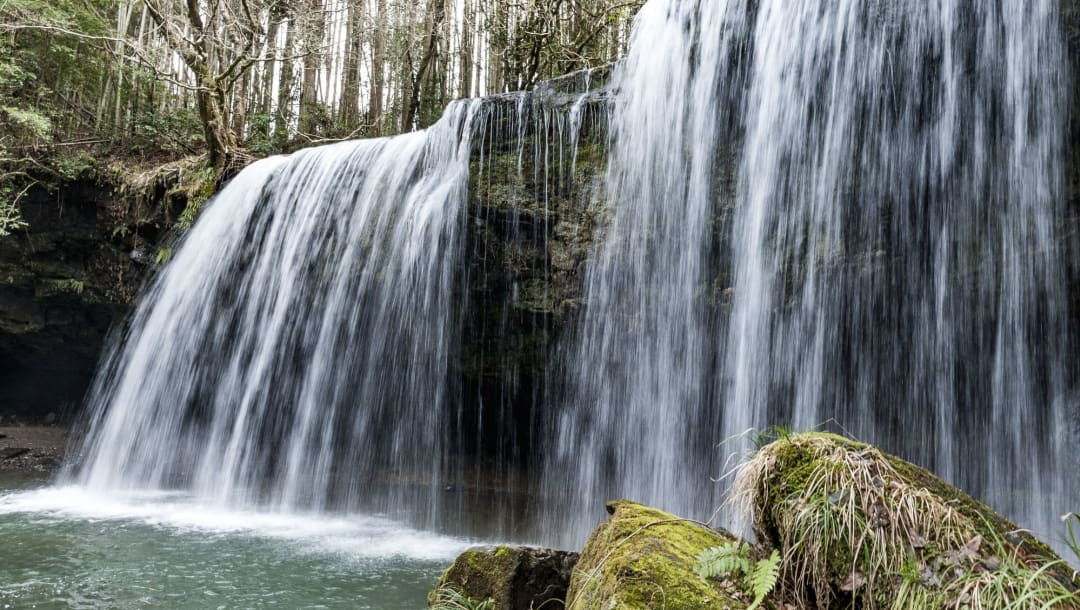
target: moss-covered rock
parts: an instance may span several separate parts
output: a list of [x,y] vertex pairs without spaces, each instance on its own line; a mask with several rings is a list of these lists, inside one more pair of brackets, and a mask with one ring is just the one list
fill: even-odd
[[666,610],[741,609],[748,605],[732,583],[704,579],[694,572],[696,558],[702,551],[735,540],[730,534],[715,531],[695,522],[627,501],[608,503],[610,519],[598,527],[587,542],[571,581],[566,607],[572,610],[606,610],[612,608],[639,610],[662,608]]
[[1074,573],[1049,548],[978,501],[925,470],[872,447],[831,434],[811,433],[785,437],[763,447],[739,471],[732,494],[752,519],[759,542],[776,547],[783,556],[781,594],[801,607],[918,609],[927,608],[1080,608]]
[[578,559],[578,554],[564,551],[525,547],[499,546],[469,549],[460,555],[443,574],[436,589],[429,595],[428,603],[435,606],[440,590],[451,588],[478,603],[491,598],[494,602],[494,610],[534,610],[542,607],[554,610],[563,607],[571,572]]

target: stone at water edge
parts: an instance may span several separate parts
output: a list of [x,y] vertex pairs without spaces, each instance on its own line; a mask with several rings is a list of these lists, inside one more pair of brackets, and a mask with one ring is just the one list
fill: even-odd
[[450,587],[478,602],[490,598],[495,601],[494,610],[533,610],[541,608],[563,609],[571,574],[578,559],[578,553],[549,549],[513,546],[472,548],[463,552],[443,574],[436,588],[428,597],[429,605],[435,605],[437,592],[444,587]]
[[747,608],[749,603],[744,592],[734,590],[734,582],[707,581],[694,572],[697,556],[704,550],[737,540],[732,534],[707,528],[699,524],[646,506],[623,500],[609,503],[607,507],[611,517],[594,531],[587,542],[571,580],[566,607],[570,610],[651,610],[657,608],[668,610],[734,610]]

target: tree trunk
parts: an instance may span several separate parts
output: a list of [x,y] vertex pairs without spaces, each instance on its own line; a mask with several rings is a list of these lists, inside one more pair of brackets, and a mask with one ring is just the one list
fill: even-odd
[[208,163],[215,171],[217,175],[221,175],[231,154],[235,147],[235,137],[229,125],[225,94],[219,89],[214,88],[212,77],[208,70],[199,74],[200,88],[196,94],[197,108],[202,125],[208,153]]
[[384,93],[386,62],[386,51],[385,44],[387,24],[387,12],[386,0],[377,0],[377,6],[376,26],[373,32],[372,41],[372,61],[367,122],[374,130],[375,135],[380,134],[381,117],[383,110],[382,104]]
[[342,87],[339,102],[339,122],[343,131],[347,134],[352,133],[358,126],[360,118],[359,109],[360,69],[360,63],[363,47],[364,13],[363,0],[350,0],[347,19],[345,46],[345,55],[343,64]]
[[[275,115],[274,136],[279,145],[285,143],[288,139],[289,121],[291,114],[292,91],[294,84],[295,70],[298,60],[293,59],[281,62],[281,74],[279,80],[278,101]],[[291,11],[288,17],[284,50],[284,55],[289,56],[295,53],[296,38],[299,27],[298,20],[295,11]]]
[[469,98],[473,96],[474,47],[473,39],[475,23],[475,10],[473,6],[473,0],[464,0],[463,17],[461,26],[462,34],[459,52],[459,81],[458,98]]
[[503,53],[508,50],[509,36],[505,0],[496,0],[492,11],[489,15],[488,29],[489,35],[487,77],[488,92],[492,94],[504,93],[504,68]]
[[[265,121],[263,137],[270,138],[272,123],[270,116],[273,105],[273,88],[275,80],[275,67],[282,63],[277,58],[277,35],[284,17],[279,2],[270,7],[270,15],[266,40],[267,60],[263,68],[259,106],[259,112],[265,117]],[[285,69],[283,65],[280,72],[284,75]]]
[[238,141],[242,141],[247,122],[247,117],[249,102],[251,95],[249,81],[252,79],[253,71],[246,71],[238,82],[238,86],[233,91],[232,131],[236,136]]
[[409,132],[415,127],[417,113],[419,108],[422,89],[426,82],[438,55],[440,25],[445,17],[445,0],[429,0],[425,14],[425,28],[421,59],[410,79],[406,78],[405,94],[402,101],[402,111],[400,128],[402,132]]
[[302,134],[313,135],[318,129],[318,77],[322,62],[322,46],[325,28],[325,17],[321,0],[308,0],[306,7],[311,18],[310,27],[305,34],[302,91],[301,89],[298,131]]

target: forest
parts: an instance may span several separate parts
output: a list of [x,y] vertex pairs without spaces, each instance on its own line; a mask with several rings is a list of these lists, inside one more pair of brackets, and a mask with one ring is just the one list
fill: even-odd
[[625,51],[633,17],[642,0],[5,0],[0,3],[0,236],[22,227],[18,202],[34,182],[63,180],[91,170],[103,159],[157,164],[193,155],[218,178],[233,174],[253,159],[316,144],[361,137],[386,136],[422,128],[434,123],[450,100],[531,89],[543,79],[611,63]]
[[763,610],[1080,610],[1080,142],[1080,0],[0,0],[0,541],[0,608],[303,608],[479,610]]

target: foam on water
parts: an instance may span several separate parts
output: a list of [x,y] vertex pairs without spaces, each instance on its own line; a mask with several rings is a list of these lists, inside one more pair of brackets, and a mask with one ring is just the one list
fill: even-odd
[[43,523],[54,521],[76,521],[134,523],[165,529],[176,533],[209,536],[236,536],[255,537],[281,541],[300,551],[335,555],[346,560],[361,561],[399,558],[424,561],[448,561],[476,542],[419,530],[385,517],[359,514],[339,515],[288,513],[228,508],[205,503],[187,493],[154,491],[100,492],[80,486],[66,485],[0,495],[0,515],[20,514]]

